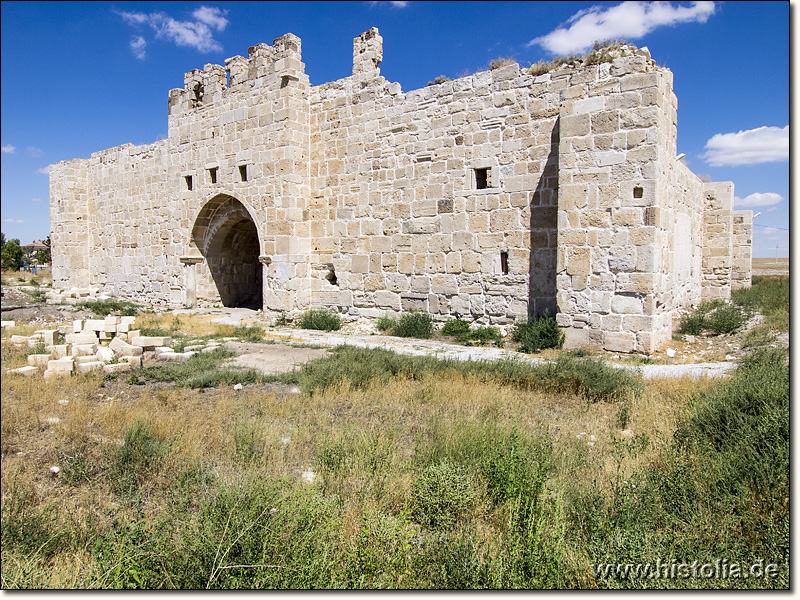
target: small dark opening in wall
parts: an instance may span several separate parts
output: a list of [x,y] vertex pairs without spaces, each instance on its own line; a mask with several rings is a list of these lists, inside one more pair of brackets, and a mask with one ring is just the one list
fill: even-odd
[[505,275],[509,274],[508,259],[508,251],[501,251],[500,256],[500,260],[501,272]]
[[338,286],[338,280],[336,276],[335,271],[333,267],[330,267],[328,273],[326,277],[327,281],[333,285]]
[[476,168],[475,171],[476,189],[485,189],[490,187],[490,168]]
[[216,168],[212,168],[208,169],[209,174],[210,176],[210,180],[212,184],[216,184],[217,182],[217,174],[218,168],[214,167]]
[[638,186],[633,188],[633,197],[638,199],[643,198],[643,188]]
[[241,181],[246,181],[248,180],[247,173],[247,166],[245,165],[241,165],[238,167]]
[[187,189],[191,191],[193,188],[193,179],[191,175],[189,175],[184,177]]

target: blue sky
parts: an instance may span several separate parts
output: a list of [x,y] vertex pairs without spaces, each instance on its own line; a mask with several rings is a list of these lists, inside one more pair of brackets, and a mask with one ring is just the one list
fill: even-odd
[[621,38],[650,49],[653,59],[672,70],[678,105],[678,148],[693,171],[719,181],[734,181],[738,206],[760,212],[754,230],[754,257],[789,255],[789,108],[790,2],[776,2],[116,2],[3,2],[0,6],[1,149],[1,226],[7,239],[18,238],[24,244],[49,235],[48,165],[126,143],[147,144],[167,136],[167,91],[183,86],[183,72],[236,55],[247,55],[247,48],[291,32],[302,38],[302,57],[312,84],[317,85],[351,74],[353,37],[377,25],[385,42],[381,74],[407,91],[420,88],[441,74],[452,78],[487,67],[489,61],[500,56],[513,57],[523,66],[564,53],[579,53],[595,39]]

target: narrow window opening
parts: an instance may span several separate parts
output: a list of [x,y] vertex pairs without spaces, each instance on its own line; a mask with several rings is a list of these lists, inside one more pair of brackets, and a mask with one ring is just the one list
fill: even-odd
[[201,83],[197,82],[194,86],[193,91],[194,95],[193,102],[194,106],[196,106],[202,102],[204,94],[204,88]]
[[476,189],[484,189],[489,188],[491,183],[490,178],[490,168],[478,168],[474,170],[475,172]]
[[240,178],[243,182],[248,180],[247,173],[247,166],[245,165],[241,165],[237,168],[239,169]]
[[188,175],[184,177],[187,189],[191,191],[193,188],[193,179],[191,175]]
[[338,286],[338,280],[336,276],[335,271],[333,267],[329,267],[329,271],[326,277],[326,280],[330,283],[335,286]]
[[210,180],[212,184],[216,184],[217,182],[217,174],[218,168],[216,167],[214,168],[208,169],[209,174],[210,176]]
[[643,188],[638,186],[633,188],[633,197],[637,199],[643,198]]
[[507,275],[509,274],[508,259],[508,251],[501,251],[500,256],[500,265],[502,274]]

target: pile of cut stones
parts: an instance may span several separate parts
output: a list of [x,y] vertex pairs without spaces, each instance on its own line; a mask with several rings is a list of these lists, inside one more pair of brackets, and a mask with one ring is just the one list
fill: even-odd
[[[28,366],[6,371],[23,375],[33,375],[42,371],[45,378],[97,371],[108,373],[118,373],[141,367],[144,353],[152,352],[157,360],[177,362],[188,360],[198,350],[212,350],[221,344],[212,343],[186,347],[183,352],[176,352],[170,347],[173,343],[172,338],[159,336],[142,336],[139,330],[132,329],[135,323],[135,316],[109,316],[102,319],[74,320],[72,326],[61,326],[57,329],[36,330],[32,336],[11,335],[9,342],[15,345],[33,348],[43,345],[47,353],[28,355]],[[14,328],[14,321],[2,321],[2,328]]]
[[52,304],[64,304],[73,305],[88,301],[97,301],[108,300],[113,297],[109,294],[102,293],[101,288],[97,287],[81,288],[74,287],[69,290],[65,290],[56,288],[46,291],[45,295],[47,303]]

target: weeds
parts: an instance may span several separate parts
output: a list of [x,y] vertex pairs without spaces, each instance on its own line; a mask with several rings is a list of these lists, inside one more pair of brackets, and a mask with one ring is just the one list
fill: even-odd
[[682,318],[678,330],[680,334],[699,335],[708,330],[718,335],[735,333],[745,323],[745,317],[740,306],[728,304],[721,300],[702,302],[697,309]]
[[311,309],[302,314],[298,321],[298,327],[305,329],[328,331],[340,330],[341,326],[341,320],[338,314],[329,309]]
[[561,348],[565,340],[565,334],[562,332],[554,318],[550,317],[546,313],[542,316],[537,318],[532,321],[522,320],[518,321],[514,326],[512,330],[512,339],[519,344],[518,351],[528,353],[537,352],[543,349],[552,348]]
[[139,385],[147,381],[172,383],[178,386],[196,388],[205,388],[229,385],[267,382],[269,378],[258,371],[251,369],[241,369],[224,366],[224,363],[236,354],[224,348],[216,348],[211,352],[197,353],[183,363],[153,366],[137,370],[128,381],[132,384]]
[[433,331],[433,320],[430,314],[420,311],[414,311],[401,314],[396,320],[387,316],[379,317],[376,322],[376,326],[378,330],[391,335],[402,337],[411,337],[424,339],[431,338]]
[[110,299],[111,300],[87,301],[79,305],[90,310],[100,316],[107,316],[114,313],[124,316],[134,316],[138,314],[138,309],[136,305],[130,302]]

